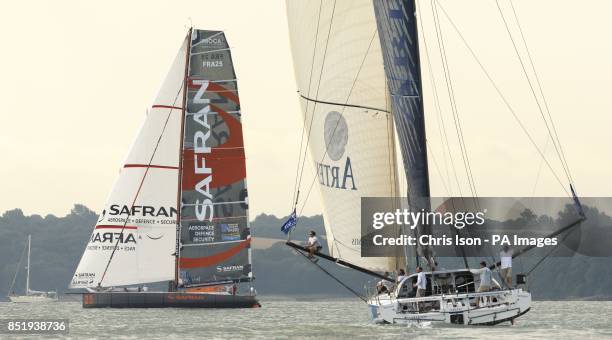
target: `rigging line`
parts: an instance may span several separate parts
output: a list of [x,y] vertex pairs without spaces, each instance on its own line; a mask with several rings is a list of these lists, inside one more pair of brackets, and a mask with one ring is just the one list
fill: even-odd
[[337,257],[340,258],[342,257],[340,249],[338,246],[338,245],[337,241],[338,242],[334,236],[334,239],[333,244],[331,250],[333,251],[334,245],[337,252]]
[[[169,109],[167,117],[154,149],[140,183],[131,205],[130,211],[132,211],[149,171],[151,165],[167,126],[170,118],[172,114],[172,109]],[[101,286],[111,262],[118,247],[119,241],[123,238],[124,232],[129,221],[130,214],[128,213],[123,226],[120,232],[121,237],[117,238],[117,241],[110,256],[98,285]],[[182,83],[175,97],[172,106],[176,105],[177,100],[180,94],[184,87],[184,83]]]
[[[341,115],[343,115],[344,111],[345,111],[346,107],[350,107],[348,103],[359,77],[361,71],[364,65],[368,55],[372,46],[373,41],[377,34],[377,29],[375,29],[370,40],[368,47],[365,53],[353,82],[350,89],[346,100],[342,109]],[[337,122],[335,127],[332,133],[332,140],[334,135],[339,122]],[[326,152],[324,153],[327,153],[327,146],[329,145],[326,145]]]
[[462,158],[468,179],[468,184],[473,197],[478,205],[477,191],[472,173],[466,146],[463,134],[454,92],[454,88],[452,84],[452,80],[444,43],[438,12],[435,3],[432,3],[432,8],[435,26],[436,28],[436,33],[440,47],[439,51],[441,56],[447,89],[449,93],[449,98],[451,106],[455,128],[458,136]]
[[[453,158],[451,153],[443,117],[438,93],[437,86],[429,53],[429,49],[425,33],[422,19],[421,20],[417,20],[420,26],[420,31],[424,46],[424,50],[428,67],[430,80],[432,83],[432,89],[437,116],[437,122],[441,143],[443,145],[445,145],[450,159],[455,179],[459,190],[460,196],[462,196],[457,174],[456,171]],[[448,180],[448,185],[450,190],[448,190],[449,197],[453,196],[452,187],[452,181],[450,178],[447,159],[444,151],[442,151],[445,168],[446,176]],[[420,2],[417,2],[418,18],[423,18],[421,11],[421,7]]]
[[[543,162],[544,161],[540,160],[536,177],[532,191],[532,198],[534,198],[536,193],[536,189],[539,182],[539,180],[541,173]],[[546,153],[550,140],[551,142],[552,136],[549,137],[551,138],[546,138],[546,141],[543,150],[544,153]]]
[[391,138],[387,138],[387,146],[388,160],[387,158],[389,173],[389,179],[390,197],[395,197],[396,195],[394,183],[396,179],[394,169],[395,169],[393,159],[395,156],[395,151],[392,142],[394,145],[394,137],[395,139],[393,128],[393,124],[389,119],[389,115],[386,115],[386,119],[387,131],[391,131]]
[[[389,155],[388,162],[390,174],[389,178],[389,182],[391,193],[390,197],[397,197],[399,194],[399,181],[396,164],[395,160],[397,159],[397,152],[395,142],[395,127],[393,119],[390,115],[386,115],[387,126],[387,130],[390,131],[391,136],[387,140],[387,151]],[[387,82],[383,82],[385,83],[385,105],[389,104],[387,103],[388,93]]]
[[556,244],[549,252],[536,263],[526,274],[528,276],[542,263],[555,251],[560,248],[558,247],[578,228],[576,228],[571,230],[561,239],[562,240]]
[[[393,184],[398,182],[396,175],[396,168],[393,160],[396,158],[395,149],[395,137],[393,123],[389,115],[386,115],[386,123],[387,131],[390,131],[391,136],[387,140],[387,146],[388,160],[387,158],[389,175],[388,177],[389,181],[389,187],[390,191],[389,193],[389,197],[397,197],[398,193],[397,190],[398,186]],[[395,204],[396,200],[393,198],[393,208],[398,208]]]
[[[17,269],[14,276],[11,284],[8,291],[9,294],[13,293],[13,289],[16,282],[16,279],[19,273],[21,266],[27,247],[27,243],[26,241],[23,248],[17,265]],[[28,292],[25,293],[28,294]]]
[[[370,50],[372,46],[373,41],[377,34],[377,29],[375,29],[366,51],[359,67],[356,74],[342,110],[343,111],[339,113],[342,118],[346,107],[351,107],[347,104],[350,99],[350,97],[359,77],[361,71],[364,65]],[[319,163],[323,162],[323,161],[327,154],[328,147],[333,141],[334,136],[340,122],[340,118],[336,123],[332,132],[329,142],[325,146],[325,150],[323,155]],[[315,175],[312,180],[305,200],[300,210],[300,215],[303,210],[306,204],[309,197],[314,184],[318,176],[315,171]],[[313,119],[314,117],[314,109],[313,111]]]
[[523,61],[520,55],[518,48],[510,30],[508,23],[504,15],[498,0],[496,0],[497,9],[501,17],[509,37],[522,69],[532,94],[536,103],[541,116],[543,120],[547,130],[550,136],[553,137],[553,146],[554,146],[560,161],[561,165],[569,183],[573,183],[572,182],[562,156],[556,142],[555,142],[553,133],[550,128],[547,120],[544,114],[544,111],[541,105],[531,80],[528,75],[527,70]]
[[478,205],[477,193],[474,179],[472,173],[468,155],[458,111],[455,94],[450,71],[450,67],[448,63],[448,58],[446,54],[446,47],[444,43],[442,29],[441,27],[438,13],[434,3],[432,3],[433,16],[436,29],[436,33],[440,47],[440,53],[443,63],[443,67],[445,78],[447,88],[449,92],[449,98],[451,106],[451,110],[456,131],[460,144],[461,155],[468,178],[468,185],[470,186],[470,190]]
[[[399,180],[397,176],[397,168],[394,161],[397,157],[395,145],[395,133],[393,121],[391,115],[386,115],[387,129],[390,133],[390,138],[387,139],[388,164],[389,176],[389,183],[390,193],[389,197],[393,197],[393,203],[392,205],[393,209],[397,209],[401,206],[397,204],[398,200],[396,199],[399,195]],[[398,264],[399,256],[395,256],[395,263],[394,267],[397,268]],[[397,227],[395,236],[398,237],[401,235],[400,229]],[[387,97],[386,86],[385,87],[385,98]]]
[[[305,113],[304,116],[302,127],[300,143],[300,147],[296,167],[296,172],[294,184],[294,189],[292,199],[293,209],[297,204],[299,196],[298,191],[299,191],[298,184],[298,178],[300,170],[301,157],[303,148],[304,135],[306,128],[305,129],[307,115]],[[314,44],[313,53],[311,63],[309,81],[307,92],[307,95],[310,96],[310,91],[315,60],[317,48],[322,6],[322,0],[320,0],[316,30]],[[309,101],[306,104],[305,112],[308,113]]]
[[[336,5],[336,1],[334,0],[334,2],[330,19],[329,29],[328,29],[326,41],[323,56],[319,77],[317,84],[317,89],[315,94],[315,98],[318,98],[323,72],[325,68],[325,64],[327,52],[331,34]],[[306,159],[306,153],[308,149],[306,146],[303,153],[302,162],[299,178],[297,187],[299,191],[301,185]],[[307,146],[310,138],[317,104],[316,101],[313,106],[312,112],[311,119],[309,124],[308,133],[306,137],[306,142]],[[307,114],[306,110],[305,117]]]
[[[441,179],[441,181],[448,195],[449,194],[450,194],[448,187],[447,187],[442,174],[439,167],[433,152],[429,143],[428,144],[426,140],[427,149],[428,148],[436,169]],[[448,196],[451,197],[453,196]]]
[[[185,161],[183,152],[184,146],[185,124],[187,109],[189,72],[191,56],[191,52],[193,49],[193,41],[192,37],[193,33],[193,26],[188,33],[187,50],[185,54],[185,66],[183,82],[183,87],[187,89],[183,93],[180,126],[179,158],[179,167],[177,173],[177,208],[175,234],[174,273],[174,280],[173,287],[178,285],[180,277],[181,240],[182,224],[182,188],[184,165]],[[222,31],[216,34],[223,34]]]
[[343,282],[332,274],[317,263],[312,261],[302,252],[298,250],[296,250],[297,252],[305,258],[305,260],[311,263],[317,267],[324,273],[341,285],[343,287],[349,291],[364,302],[367,302],[367,299]]
[[[393,171],[397,184],[395,192],[395,197],[400,197],[399,204],[400,209],[402,205],[401,196],[400,192],[404,191],[409,195],[409,190],[402,190],[402,183],[407,185],[407,181],[402,181],[402,176],[405,176],[405,172],[399,170],[397,166],[393,166]],[[389,120],[391,117],[393,138],[393,156],[396,164],[402,164],[403,158],[401,147],[397,148],[399,140],[395,138],[396,130],[394,129],[395,125],[392,114],[387,116]],[[387,81],[384,81],[385,92],[385,107],[391,110],[392,104],[392,100]],[[406,269],[408,268],[409,256],[407,247],[402,247],[403,265]],[[396,256],[395,267],[399,268],[401,263],[400,256]],[[397,236],[401,235],[403,231],[403,227],[400,226],[397,230]],[[398,157],[400,157],[399,163],[398,161]]]
[[542,100],[553,129],[555,139],[556,138],[558,147],[561,154],[562,160],[565,164],[570,179],[570,183],[574,184],[575,189],[575,184],[570,170],[569,165],[565,157],[564,151],[553,120],[550,111],[549,107],[548,102],[544,93],[538,73],[536,71],[535,64],[532,57],[529,49],[519,20],[513,4],[512,0],[509,0],[511,8],[513,12],[516,23],[519,30],[522,41],[524,46],[527,53],[528,58],[539,89]]
[[517,122],[520,127],[544,161],[549,169],[568,197],[571,197],[571,195],[550,164],[524,125],[508,101],[490,75],[471,47],[461,33],[458,28],[438,0],[434,0],[438,5],[464,44],[483,72],[510,112]]
[[[344,243],[340,241],[335,237],[334,238],[334,243],[336,243],[356,253],[361,253],[361,250],[356,250]],[[338,249],[338,253],[340,253],[340,249],[336,244],[336,249]],[[341,258],[341,256],[337,256],[340,258]]]

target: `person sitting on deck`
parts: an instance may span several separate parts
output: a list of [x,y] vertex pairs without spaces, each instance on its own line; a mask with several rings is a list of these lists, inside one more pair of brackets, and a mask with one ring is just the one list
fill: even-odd
[[[377,283],[377,290],[378,294],[389,293],[390,293],[392,286],[392,282],[382,279]],[[390,277],[390,273],[389,272],[385,272],[384,275],[386,277]]]
[[322,247],[317,238],[314,230],[309,231],[309,236],[307,244],[305,248],[307,249],[309,254],[308,257],[310,259],[314,261],[312,262],[316,262],[319,260],[314,257],[314,253],[319,251],[323,248]]

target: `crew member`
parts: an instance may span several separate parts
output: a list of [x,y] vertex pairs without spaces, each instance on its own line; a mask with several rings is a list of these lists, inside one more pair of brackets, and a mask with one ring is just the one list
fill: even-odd
[[400,268],[399,270],[398,268],[397,274],[396,283],[399,284],[407,277],[406,273],[404,269]]
[[424,297],[426,292],[427,283],[427,279],[425,273],[423,273],[421,265],[416,267],[417,278],[417,282],[412,285],[417,289],[416,292],[416,297]]
[[474,274],[479,274],[480,276],[480,284],[478,289],[477,292],[486,292],[490,290],[491,289],[492,279],[492,272],[487,266],[485,261],[481,261],[483,262],[480,262],[480,269],[473,269],[470,271]]
[[318,239],[314,230],[309,231],[309,236],[307,244],[305,248],[307,249],[309,254],[308,257],[310,259],[314,262],[316,262],[319,260],[314,257],[314,253],[320,251],[322,248],[321,244],[319,243]]
[[[480,262],[481,269],[475,269],[469,270],[474,274],[480,274],[480,284],[477,292],[486,292],[490,291],[492,283],[492,272],[487,266],[485,261]],[[479,307],[480,303],[480,299],[479,297],[477,304]]]
[[[378,294],[387,293],[388,293],[391,291],[392,287],[392,282],[382,279],[377,283],[377,288]],[[390,273],[389,272],[385,272],[384,275],[386,277],[390,277]]]
[[500,273],[501,277],[505,282],[508,288],[512,288],[512,259],[513,253],[511,249],[505,244],[500,254],[500,258],[501,266]]

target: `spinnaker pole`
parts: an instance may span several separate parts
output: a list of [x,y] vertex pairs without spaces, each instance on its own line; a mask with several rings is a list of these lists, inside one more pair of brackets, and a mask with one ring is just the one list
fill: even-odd
[[[395,282],[395,280],[391,278],[386,276],[359,266],[353,264],[345,261],[338,258],[317,252],[315,252],[314,255],[324,259],[363,273],[369,275],[391,282]],[[291,241],[287,241],[286,245],[303,252],[308,252],[308,249]]]

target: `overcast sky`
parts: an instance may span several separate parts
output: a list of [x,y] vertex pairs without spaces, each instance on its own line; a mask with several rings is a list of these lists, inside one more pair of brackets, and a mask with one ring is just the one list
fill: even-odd
[[[262,212],[286,215],[290,210],[299,141],[301,117],[291,59],[284,2],[273,0],[250,1],[37,1],[5,1],[0,4],[0,40],[3,46],[0,67],[0,152],[3,160],[0,175],[0,212],[19,207],[28,213],[65,215],[74,203],[82,203],[93,209],[101,210],[145,113],[163,79],[190,23],[200,29],[224,29],[234,57],[242,106],[251,212],[252,217]],[[610,101],[612,46],[610,42],[612,2],[605,0],[570,1],[548,0],[514,0],[578,190],[582,196],[608,196],[612,193],[610,137],[612,113]],[[450,27],[443,21],[460,113],[478,193],[489,196],[532,196],[541,160]],[[511,101],[554,167],[559,166],[552,146],[546,147],[546,132],[493,0],[440,0]],[[437,172],[433,159],[437,155],[438,168],[444,168],[435,114],[429,109],[426,116],[431,151],[430,164],[432,195],[446,195],[444,170]],[[544,166],[535,191],[537,196],[560,195],[564,193]],[[425,39],[435,48],[430,10],[423,13]],[[304,212],[312,215],[321,211],[318,194],[312,194]],[[305,183],[309,184],[313,172],[309,170]],[[426,99],[426,108],[432,107],[430,99]],[[426,98],[430,86],[424,84]]]

